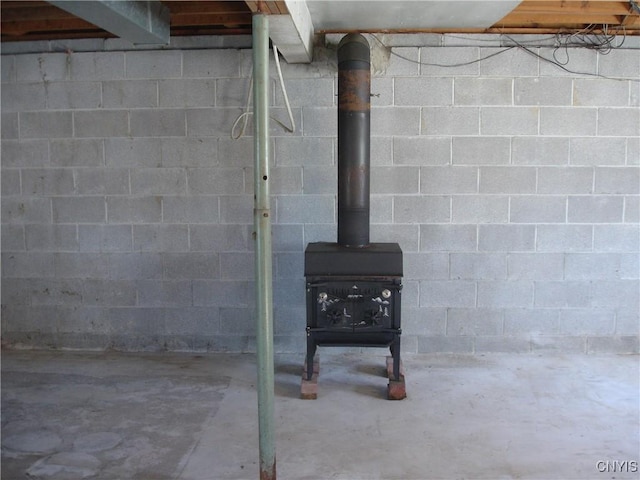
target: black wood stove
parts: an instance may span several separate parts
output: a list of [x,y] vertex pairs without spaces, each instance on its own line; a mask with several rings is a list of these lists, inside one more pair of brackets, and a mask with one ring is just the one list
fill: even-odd
[[305,376],[307,381],[311,381],[314,373],[314,357],[318,346],[347,346],[390,347],[392,359],[389,369],[390,384],[402,380],[402,398],[404,398],[404,384],[400,365],[401,297],[403,267],[402,252],[397,243],[369,243],[370,179],[370,53],[368,41],[361,34],[348,34],[342,39],[338,49],[338,243],[309,243],[305,252],[305,266],[307,313],[307,351]]

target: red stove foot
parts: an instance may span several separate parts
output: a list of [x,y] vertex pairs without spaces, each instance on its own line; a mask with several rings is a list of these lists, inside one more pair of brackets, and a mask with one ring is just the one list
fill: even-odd
[[401,400],[406,398],[406,389],[404,371],[402,361],[400,361],[400,375],[399,379],[395,379],[393,373],[393,357],[389,356],[386,359],[387,371],[387,375],[389,379],[388,389],[387,391],[389,400]]
[[301,399],[308,400],[313,400],[317,399],[318,379],[318,374],[316,373],[313,374],[311,380],[306,380],[306,373],[303,373],[302,377],[301,386]]

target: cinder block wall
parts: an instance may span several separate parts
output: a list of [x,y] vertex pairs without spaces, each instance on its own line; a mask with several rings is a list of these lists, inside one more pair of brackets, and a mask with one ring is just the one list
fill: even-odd
[[[637,352],[639,320],[640,184],[640,55],[633,48],[614,50],[607,55],[581,49],[567,49],[569,73],[516,48],[478,63],[467,63],[503,50],[498,39],[421,36],[434,46],[393,48],[391,56],[377,48],[372,92],[372,241],[398,241],[404,251],[403,352]],[[2,338],[8,344],[39,347],[250,351],[254,349],[252,202],[252,138],[230,139],[231,127],[246,102],[251,66],[249,49],[120,50],[107,43],[68,42],[63,53],[53,44],[36,44],[43,53],[19,53],[29,48],[2,46]],[[290,135],[274,122],[271,129],[275,328],[277,352],[302,352],[305,344],[303,252],[307,242],[336,240],[336,55],[329,49],[319,49],[312,65],[282,65],[297,127]],[[282,95],[272,67],[272,115],[287,124]],[[427,64],[466,64],[455,68],[414,63],[394,54]],[[534,48],[535,52],[551,58],[552,48]]]

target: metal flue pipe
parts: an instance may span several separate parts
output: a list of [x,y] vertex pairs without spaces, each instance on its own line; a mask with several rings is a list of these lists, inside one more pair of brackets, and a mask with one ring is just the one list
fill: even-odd
[[350,247],[364,247],[369,245],[370,187],[370,51],[368,41],[360,34],[347,34],[341,41],[338,47],[338,244]]
[[256,237],[255,252],[256,305],[258,389],[260,480],[276,480],[274,412],[274,378],[272,268],[271,221],[269,191],[269,70],[269,31],[268,16],[261,14],[255,14],[252,21],[253,27],[253,96],[254,112],[253,116],[254,134],[254,188],[255,192],[254,211],[254,225]]

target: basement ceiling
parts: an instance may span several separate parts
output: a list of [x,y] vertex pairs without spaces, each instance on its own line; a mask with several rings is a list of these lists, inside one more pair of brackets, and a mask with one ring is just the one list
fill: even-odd
[[[264,13],[273,15],[276,34],[271,38],[279,47],[281,42],[295,45],[302,55],[302,62],[309,54],[309,38],[315,34],[352,32],[417,33],[503,33],[507,34],[598,33],[640,35],[640,0],[609,1],[537,0],[469,0],[465,1],[457,0],[322,0],[230,1],[159,1],[169,12],[171,36],[234,35],[251,35],[251,17],[260,7]],[[44,1],[0,1],[1,42],[84,38],[109,38],[115,35],[75,15]],[[115,3],[99,0],[95,5]],[[135,4],[144,4],[147,2],[121,2]]]

